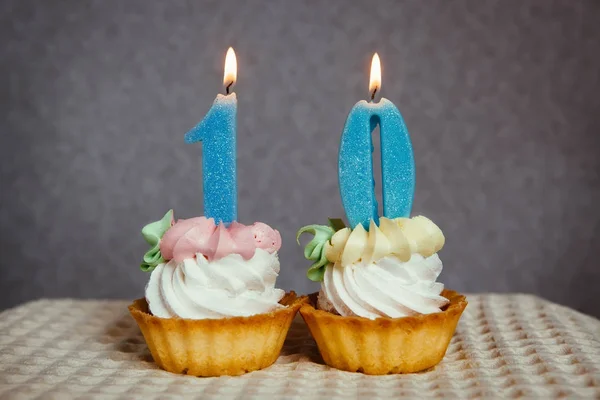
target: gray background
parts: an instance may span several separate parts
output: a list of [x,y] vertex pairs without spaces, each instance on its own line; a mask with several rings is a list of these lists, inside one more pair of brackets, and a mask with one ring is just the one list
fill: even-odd
[[139,261],[146,248],[139,229],[173,207],[180,218],[202,214],[200,147],[183,144],[183,134],[204,116],[221,87],[224,54],[229,45],[236,49],[239,67],[238,166],[240,216],[241,222],[266,221],[283,233],[281,287],[307,293],[318,286],[304,278],[308,265],[293,237],[301,225],[325,222],[327,217],[344,215],[337,189],[337,148],[345,119],[354,102],[367,97],[368,70],[372,52],[379,51],[384,69],[383,95],[398,104],[411,133],[417,164],[417,188],[414,212],[428,215],[444,230],[448,241],[441,255],[446,265],[441,279],[448,287],[470,292],[530,292],[598,316],[597,300],[600,274],[595,253],[600,246],[600,22],[600,3],[579,1],[196,1],[3,1],[0,6],[1,146],[1,232],[0,309],[37,297],[133,298],[141,296],[148,276],[139,270]]

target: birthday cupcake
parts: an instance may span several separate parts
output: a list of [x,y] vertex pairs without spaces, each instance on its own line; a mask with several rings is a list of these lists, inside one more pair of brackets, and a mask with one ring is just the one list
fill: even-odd
[[300,312],[311,332],[326,363],[335,368],[372,374],[405,373],[421,371],[434,366],[441,361],[467,302],[464,296],[449,290],[436,280],[442,269],[442,263],[437,253],[443,247],[445,239],[440,229],[430,220],[422,216],[412,218],[380,219],[378,226],[372,221],[367,232],[360,223],[356,228],[339,227],[339,223],[328,226],[313,225],[301,228],[297,236],[307,231],[315,235],[305,248],[305,257],[315,262],[306,274],[312,280],[321,282],[321,291],[310,296],[310,303],[302,306]]
[[280,267],[277,252],[282,244],[279,232],[261,222],[248,226],[233,221],[227,228],[222,223],[217,226],[212,218],[199,217],[174,221],[172,209],[161,220],[145,226],[141,232],[152,248],[145,254],[141,269],[151,273],[145,292],[145,297],[134,301],[129,309],[141,330],[155,362],[162,368],[171,372],[199,376],[237,375],[267,367],[277,359],[293,318],[306,298],[274,288]]
[[162,368],[171,372],[199,376],[237,375],[267,367],[276,361],[293,318],[307,298],[274,287],[280,267],[277,251],[282,247],[280,233],[260,221],[249,226],[237,223],[236,133],[237,97],[229,91],[237,76],[237,62],[232,47],[226,54],[224,81],[226,95],[219,94],[205,118],[185,135],[186,143],[204,142],[203,159],[204,211],[209,217],[199,217],[175,221],[171,209],[163,218],[144,227],[141,233],[152,248],[145,254],[141,269],[151,273],[145,292],[145,297],[134,301],[129,309],[141,330],[155,362]]
[[[339,369],[370,374],[407,373],[420,371],[433,367],[442,360],[461,315],[467,304],[464,296],[444,288],[443,284],[436,281],[443,267],[438,254],[446,241],[440,229],[428,218],[421,216],[409,218],[413,200],[415,184],[415,168],[411,142],[401,114],[392,102],[383,98],[376,104],[373,100],[381,85],[380,59],[375,53],[372,64],[370,89],[372,102],[360,101],[351,110],[342,134],[338,159],[340,194],[350,227],[340,219],[330,220],[330,225],[310,225],[299,229],[297,240],[305,231],[315,236],[304,248],[305,257],[314,262],[307,274],[310,280],[321,282],[321,291],[310,296],[310,303],[302,306],[300,312],[317,344],[325,363]],[[379,217],[374,187],[371,131],[380,126],[383,211],[384,217]]]

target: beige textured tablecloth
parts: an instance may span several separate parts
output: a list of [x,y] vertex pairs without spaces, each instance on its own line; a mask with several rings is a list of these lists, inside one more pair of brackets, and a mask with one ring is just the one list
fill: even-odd
[[324,365],[302,321],[298,316],[292,327],[282,353],[276,364],[267,369],[237,377],[199,378],[172,374],[158,369],[153,362],[138,328],[126,309],[129,302],[117,301],[41,300],[29,303],[0,313],[0,399],[56,398],[159,399],[173,398],[230,399],[238,398],[259,399],[274,398],[297,399],[320,398],[330,399],[419,397],[478,398],[482,397],[531,398],[600,398],[600,321],[572,310],[529,295],[470,295],[468,305],[443,361],[431,371],[407,375],[371,376],[334,370]]

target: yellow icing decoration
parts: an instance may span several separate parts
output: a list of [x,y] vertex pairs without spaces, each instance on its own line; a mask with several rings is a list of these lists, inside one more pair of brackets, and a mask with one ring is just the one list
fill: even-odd
[[[409,241],[410,248],[412,253],[419,253],[429,247],[428,240],[428,236],[422,223],[413,219],[405,220],[401,221],[400,228]],[[430,251],[426,251],[427,255]]]
[[398,257],[401,261],[405,262],[409,260],[411,256],[410,246],[406,237],[403,233],[399,225],[394,221],[384,217],[380,217],[380,229],[390,242],[390,253]]
[[408,261],[412,254],[418,253],[427,258],[442,249],[446,239],[438,226],[424,216],[418,216],[411,218],[399,218],[392,220],[385,218],[381,218],[379,227],[372,220],[368,232],[360,224],[353,230],[346,228],[337,231],[325,245],[325,256],[330,263],[340,263],[343,267],[360,261],[367,263],[375,262],[389,255],[395,255],[402,261]]
[[335,263],[341,260],[341,255],[344,248],[352,231],[350,228],[344,228],[339,230],[331,237],[330,242],[326,243],[325,248],[325,253],[327,258],[330,262]]
[[369,230],[366,248],[363,253],[362,260],[365,263],[370,263],[378,260],[390,254],[390,243],[388,239],[374,222],[375,221],[371,220]]
[[[445,243],[445,238],[442,232],[436,224],[435,224],[429,219],[423,216],[416,216],[411,220],[419,222],[424,228],[425,232],[428,237],[428,245],[431,247],[427,247],[431,256],[441,250]],[[424,254],[425,250],[424,250],[418,252],[425,257],[428,257]]]
[[365,249],[367,240],[368,234],[363,227],[362,224],[358,224],[353,230],[350,234],[347,241],[344,247],[340,249],[341,257],[341,262],[343,266],[352,264],[360,260]]

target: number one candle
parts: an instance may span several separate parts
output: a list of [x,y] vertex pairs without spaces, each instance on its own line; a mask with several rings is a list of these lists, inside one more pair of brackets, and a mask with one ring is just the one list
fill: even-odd
[[347,119],[341,139],[338,163],[340,192],[343,205],[349,222],[353,228],[361,223],[368,230],[370,220],[379,221],[378,207],[375,195],[372,154],[373,149],[372,132],[378,124],[380,131],[382,182],[383,214],[386,218],[408,217],[412,207],[415,184],[415,169],[413,152],[409,134],[398,108],[390,101],[384,98],[377,103],[373,102],[376,92],[381,90],[381,69],[379,57],[376,53],[372,60],[369,90],[371,95],[371,101],[359,101],[352,109]]
[[224,77],[225,95],[218,94],[211,108],[202,121],[185,135],[185,143],[191,143],[202,142],[203,152],[202,164],[203,174],[204,213],[207,218],[214,218],[215,222],[221,222],[228,224],[237,219],[237,188],[236,165],[236,128],[237,102],[236,93],[229,93],[237,78],[237,63],[235,54],[232,48],[229,48],[226,56]]

